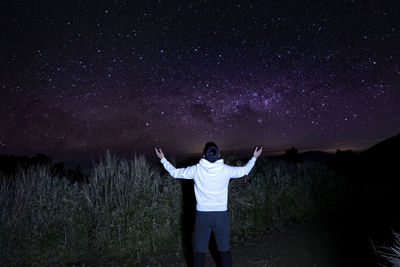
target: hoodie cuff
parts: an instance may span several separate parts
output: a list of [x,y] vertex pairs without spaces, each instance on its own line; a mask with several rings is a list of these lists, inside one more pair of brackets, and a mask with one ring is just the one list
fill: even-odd
[[161,163],[165,163],[163,162],[167,161],[165,157],[165,156],[160,160]]
[[253,160],[255,161],[258,159],[256,157],[252,156],[251,160],[255,159]]

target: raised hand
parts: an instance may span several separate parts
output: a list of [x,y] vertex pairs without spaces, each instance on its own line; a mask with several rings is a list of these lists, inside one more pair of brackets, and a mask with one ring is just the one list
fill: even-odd
[[157,149],[155,146],[154,150],[155,148],[155,152],[158,158],[162,159],[164,156],[163,152],[162,151],[160,147],[157,151]]
[[258,158],[262,152],[263,146],[259,146],[261,147],[256,147],[254,151],[253,156],[256,158]]

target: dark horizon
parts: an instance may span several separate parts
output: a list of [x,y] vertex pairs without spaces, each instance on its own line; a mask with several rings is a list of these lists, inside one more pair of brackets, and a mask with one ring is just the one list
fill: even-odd
[[[104,149],[104,150],[90,155],[76,154],[76,158],[61,158],[44,152],[40,152],[28,154],[0,154],[19,157],[27,156],[28,157],[33,157],[39,154],[43,154],[48,156],[52,159],[53,163],[64,163],[64,166],[69,169],[75,169],[79,166],[83,170],[87,170],[93,167],[92,162],[98,163],[99,160],[104,158],[106,152],[108,151],[113,155],[119,157],[123,157],[127,159],[132,159],[136,156],[144,155],[149,162],[157,162],[158,160],[154,152],[153,146],[146,151],[140,150],[134,150],[131,152],[120,152],[110,149]],[[319,145],[307,148],[295,146],[290,146],[275,148],[264,146],[263,152],[262,156],[281,156],[289,149],[293,147],[298,150],[299,153],[312,152],[322,152],[334,155],[339,150],[345,151],[346,150],[350,150],[358,153],[366,150],[386,139],[382,139],[380,140],[368,140],[358,143],[358,146],[354,146],[354,143],[343,143],[333,146]],[[179,151],[168,151],[163,149],[165,156],[169,159],[173,158],[179,161],[182,161],[186,159],[192,159],[196,157],[201,157],[202,151],[191,152]],[[250,157],[253,152],[253,147],[238,149],[225,149],[220,147],[221,157],[224,158],[231,156],[243,158]]]

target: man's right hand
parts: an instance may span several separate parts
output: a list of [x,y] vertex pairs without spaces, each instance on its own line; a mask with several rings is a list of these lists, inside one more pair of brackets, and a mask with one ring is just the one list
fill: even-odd
[[253,156],[256,158],[258,158],[262,152],[263,146],[259,146],[261,147],[256,147],[254,151]]

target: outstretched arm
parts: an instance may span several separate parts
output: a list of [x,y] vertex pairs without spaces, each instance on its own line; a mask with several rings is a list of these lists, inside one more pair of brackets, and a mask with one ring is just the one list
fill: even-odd
[[261,155],[263,147],[261,145],[260,147],[256,147],[253,153],[253,156],[248,162],[245,166],[241,167],[228,166],[229,171],[231,179],[232,178],[239,178],[249,174],[249,173],[255,164],[257,158]]
[[186,168],[175,168],[165,157],[160,147],[158,151],[156,147],[155,150],[157,157],[161,159],[161,162],[166,170],[167,170],[172,177],[176,178],[189,179],[193,179],[196,171],[196,166],[190,166]]

